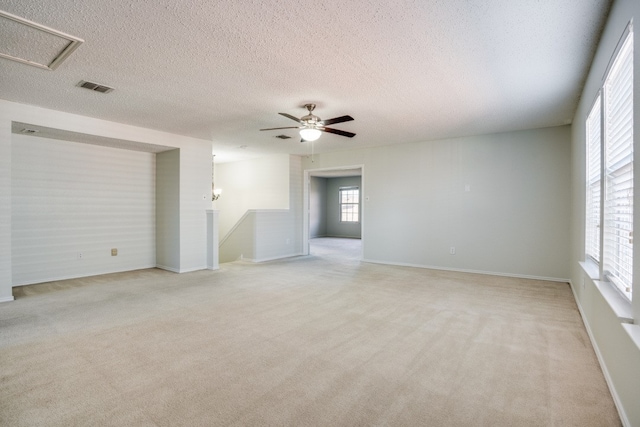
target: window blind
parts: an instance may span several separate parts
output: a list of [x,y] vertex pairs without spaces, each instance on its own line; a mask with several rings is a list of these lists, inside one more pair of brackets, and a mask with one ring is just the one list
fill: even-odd
[[602,146],[601,119],[601,97],[598,96],[587,119],[586,124],[587,148],[586,146],[587,162],[586,167],[587,171],[586,196],[585,245],[585,254],[598,262],[600,261],[600,223],[601,201],[601,150]]
[[605,128],[604,161],[605,185],[603,255],[603,265],[605,274],[630,300],[632,293],[633,236],[633,35],[631,31],[627,36],[609,72],[604,84],[605,103],[604,120]]
[[359,222],[359,187],[341,187],[339,190],[340,214],[340,222]]

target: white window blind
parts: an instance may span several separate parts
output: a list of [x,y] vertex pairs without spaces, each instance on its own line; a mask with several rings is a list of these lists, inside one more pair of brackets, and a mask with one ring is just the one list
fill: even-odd
[[602,145],[601,122],[601,97],[598,96],[586,121],[586,135],[587,139],[586,156],[587,163],[586,168],[587,173],[586,192],[585,240],[585,254],[597,262],[600,262],[600,225],[601,203],[601,151]]
[[603,265],[605,274],[630,300],[632,293],[633,242],[633,33],[629,32],[611,67],[604,84],[604,118],[605,132],[604,153],[605,193],[604,210]]
[[359,222],[359,187],[344,187],[339,189],[340,215],[340,222]]

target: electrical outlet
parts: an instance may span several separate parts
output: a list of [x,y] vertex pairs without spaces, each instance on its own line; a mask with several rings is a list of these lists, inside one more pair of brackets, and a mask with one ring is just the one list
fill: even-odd
[[118,251],[117,248],[112,248],[111,251],[111,256],[116,256],[118,255]]
[[456,250],[455,247],[450,247],[450,255],[454,255],[456,254]]
[[81,252],[78,253],[78,258],[79,260],[83,259],[83,253]]

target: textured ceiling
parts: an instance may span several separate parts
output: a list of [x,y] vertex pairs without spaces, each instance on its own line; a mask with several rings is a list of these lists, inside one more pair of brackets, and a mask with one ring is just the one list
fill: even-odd
[[[267,153],[309,154],[310,146],[299,143],[295,130],[259,132],[260,128],[296,125],[277,112],[303,116],[303,103],[316,102],[316,114],[323,119],[349,114],[356,120],[332,126],[358,134],[351,139],[325,133],[313,147],[319,152],[560,125],[571,121],[611,0],[373,0],[289,0],[273,1],[245,0],[195,1],[141,0],[130,2],[94,0],[0,0],[0,9],[86,40],[56,71],[46,71],[0,58],[0,95],[3,99],[210,140],[221,161]],[[102,94],[75,87],[81,79],[96,82],[116,88],[112,93]],[[275,139],[281,132],[295,137],[288,140]]]

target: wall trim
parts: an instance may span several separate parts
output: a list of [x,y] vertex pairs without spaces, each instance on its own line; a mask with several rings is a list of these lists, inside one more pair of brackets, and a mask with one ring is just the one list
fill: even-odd
[[180,273],[180,270],[175,268],[170,267],[157,264],[154,267],[162,270],[169,271],[175,273]]
[[259,263],[278,260],[296,257],[305,255],[301,252],[297,253],[295,253],[274,257],[269,257],[265,258],[253,259],[243,258],[242,261],[246,261],[254,263]]
[[181,274],[184,273],[188,273],[197,271],[208,270],[207,266],[202,266],[198,267],[194,267],[186,269],[181,269],[177,272]]
[[620,399],[607,368],[595,339],[593,335],[589,324],[581,306],[579,299],[575,291],[572,281],[569,281],[570,287],[580,315],[595,353],[606,383],[611,394],[619,416],[624,427],[632,427],[627,417]]
[[205,266],[196,267],[185,269],[181,269],[160,265],[155,265],[155,268],[179,274],[192,272],[204,270],[212,270],[212,269]]
[[419,268],[436,270],[456,272],[477,274],[517,278],[537,280],[548,281],[563,283],[569,283],[571,279],[548,277],[543,276],[525,275],[510,273],[495,272],[478,270],[453,268],[406,263],[394,262],[366,259],[361,260],[364,262],[377,264],[401,266]]
[[12,296],[8,297],[4,297],[0,298],[0,303],[6,302],[10,302],[15,300],[16,299]]
[[[90,274],[70,275],[58,276],[46,279],[46,280],[30,283],[21,283],[12,285],[12,289],[14,287],[26,286],[57,281],[77,279],[82,278],[112,274],[132,271],[149,269],[156,268],[156,265],[151,265],[146,266],[141,266],[133,268],[120,269],[110,270],[105,270],[94,272]],[[0,298],[0,302],[2,301]]]

